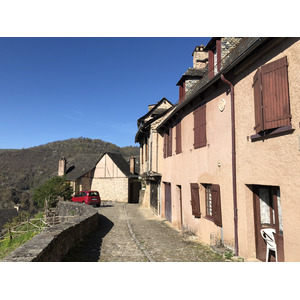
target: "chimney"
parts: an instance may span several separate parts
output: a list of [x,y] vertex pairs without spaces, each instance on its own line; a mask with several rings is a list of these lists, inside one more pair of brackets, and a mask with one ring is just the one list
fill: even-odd
[[133,174],[135,174],[135,159],[133,155],[130,159],[130,172]]
[[63,176],[66,172],[66,160],[63,156],[59,161],[58,172],[58,176]]
[[196,46],[194,51],[192,55],[193,55],[193,68],[197,69],[201,69],[205,67],[207,63],[208,59],[208,52],[203,49],[206,48],[202,45],[200,46]]

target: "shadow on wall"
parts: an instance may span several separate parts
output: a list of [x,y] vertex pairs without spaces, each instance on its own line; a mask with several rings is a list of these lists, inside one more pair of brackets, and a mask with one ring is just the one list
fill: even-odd
[[67,255],[62,260],[62,262],[96,262],[99,260],[101,252],[102,241],[106,234],[111,230],[114,225],[114,223],[104,216],[100,214],[98,216],[98,226],[96,230],[91,233],[75,247],[69,251]]

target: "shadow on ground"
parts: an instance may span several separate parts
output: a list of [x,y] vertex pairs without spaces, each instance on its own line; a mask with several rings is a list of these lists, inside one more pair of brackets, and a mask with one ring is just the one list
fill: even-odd
[[101,252],[102,241],[106,234],[111,230],[114,225],[114,223],[104,216],[100,214],[98,216],[98,227],[76,246],[69,251],[62,261],[63,262],[98,262]]

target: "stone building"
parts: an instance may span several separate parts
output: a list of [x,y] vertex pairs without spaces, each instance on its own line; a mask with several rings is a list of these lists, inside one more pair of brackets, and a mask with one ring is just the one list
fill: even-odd
[[161,180],[160,168],[162,157],[162,137],[157,132],[156,128],[172,109],[173,105],[170,101],[165,98],[163,98],[155,104],[148,106],[148,112],[137,121],[138,130],[135,137],[135,142],[140,144],[140,176],[143,181],[142,185],[142,189],[140,193],[140,201],[144,205],[152,208],[159,213],[160,207],[160,178]]
[[99,155],[80,155],[67,161],[64,157],[59,162],[59,170],[58,175],[62,175],[65,173],[67,179],[70,183],[75,193],[85,190],[97,190],[100,194],[102,201],[111,201],[130,202],[134,203],[138,202],[140,183],[138,180],[138,175],[135,171],[135,157],[131,158],[129,163],[119,154],[106,152],[106,153]]

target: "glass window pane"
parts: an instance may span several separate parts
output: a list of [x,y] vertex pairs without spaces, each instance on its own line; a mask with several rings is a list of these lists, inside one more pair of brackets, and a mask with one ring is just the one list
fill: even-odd
[[261,225],[262,227],[266,227],[271,226],[270,221],[270,201],[269,196],[268,189],[264,188],[260,188],[259,190],[260,206],[260,211]]
[[281,202],[280,191],[278,188],[277,193],[277,197],[278,211],[279,227],[280,234],[283,235],[283,230],[282,215]]

